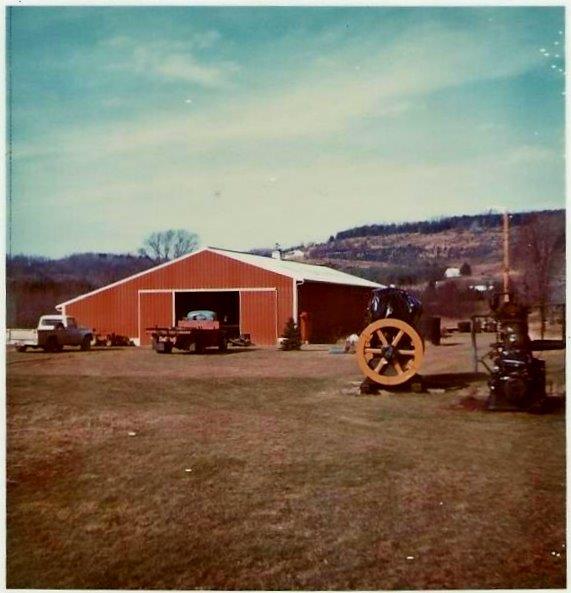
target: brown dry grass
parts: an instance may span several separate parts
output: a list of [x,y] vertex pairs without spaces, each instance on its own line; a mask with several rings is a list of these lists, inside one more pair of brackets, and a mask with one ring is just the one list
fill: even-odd
[[[129,350],[56,355],[8,353],[8,458],[7,586],[14,588],[52,588],[381,589],[565,587],[565,447],[564,416],[469,412],[452,405],[461,397],[482,392],[483,383],[470,381],[462,389],[442,394],[353,397],[341,393],[361,378],[351,356],[334,356],[323,350],[295,353],[264,350],[220,356],[157,356],[149,350]],[[471,371],[465,338],[454,337],[456,346],[429,348],[425,372]],[[562,382],[562,353],[551,353],[551,380]]]

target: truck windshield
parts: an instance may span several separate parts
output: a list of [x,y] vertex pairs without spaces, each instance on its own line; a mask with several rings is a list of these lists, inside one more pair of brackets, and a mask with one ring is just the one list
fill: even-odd
[[59,324],[63,325],[61,317],[57,317],[51,318],[47,317],[49,318],[43,318],[41,321],[41,326],[44,327],[54,328],[55,327]]

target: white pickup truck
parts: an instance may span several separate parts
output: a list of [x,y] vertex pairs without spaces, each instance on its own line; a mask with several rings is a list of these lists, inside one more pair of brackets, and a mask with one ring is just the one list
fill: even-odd
[[40,318],[36,329],[7,329],[7,344],[15,346],[19,352],[25,352],[27,348],[40,348],[50,352],[60,352],[64,346],[78,346],[83,350],[90,350],[93,337],[92,329],[78,326],[74,317],[63,315],[45,315]]

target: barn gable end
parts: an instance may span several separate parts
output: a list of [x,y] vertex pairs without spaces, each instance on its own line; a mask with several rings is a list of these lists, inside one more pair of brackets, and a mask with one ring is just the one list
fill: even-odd
[[[362,310],[363,295],[368,295],[375,284],[331,269],[290,262],[270,261],[266,258],[209,248],[205,248],[198,251],[75,298],[58,305],[58,309],[77,318],[82,324],[93,328],[100,334],[114,333],[127,336],[139,344],[149,344],[145,329],[154,325],[174,325],[184,303],[201,302],[208,304],[209,295],[220,302],[234,299],[241,333],[251,333],[253,342],[260,345],[274,345],[289,317],[297,318],[300,311],[298,300],[305,297],[306,307],[316,312],[320,328],[327,322],[319,312],[323,308],[318,302],[328,303],[328,294],[335,295],[334,302],[339,304],[337,319],[347,315],[353,320],[356,310]],[[312,290],[309,298],[309,289],[303,290],[304,277],[317,278],[318,291]],[[342,294],[353,296],[349,300],[342,298]],[[342,323],[336,321],[338,327],[347,327]],[[319,335],[325,336],[326,332],[320,330]]]

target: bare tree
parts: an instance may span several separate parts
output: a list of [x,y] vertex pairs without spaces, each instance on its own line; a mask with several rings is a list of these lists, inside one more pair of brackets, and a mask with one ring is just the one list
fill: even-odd
[[173,259],[196,250],[199,244],[199,239],[197,234],[181,229],[169,229],[169,230],[151,233],[143,242],[143,246],[139,250],[140,255],[149,259],[155,263],[159,263]]
[[520,227],[515,245],[514,253],[516,266],[520,270],[522,277],[521,285],[525,296],[529,303],[539,307],[541,326],[541,339],[545,334],[547,314],[554,279],[564,273],[565,239],[565,219],[561,216],[544,216],[532,215],[527,223]]

